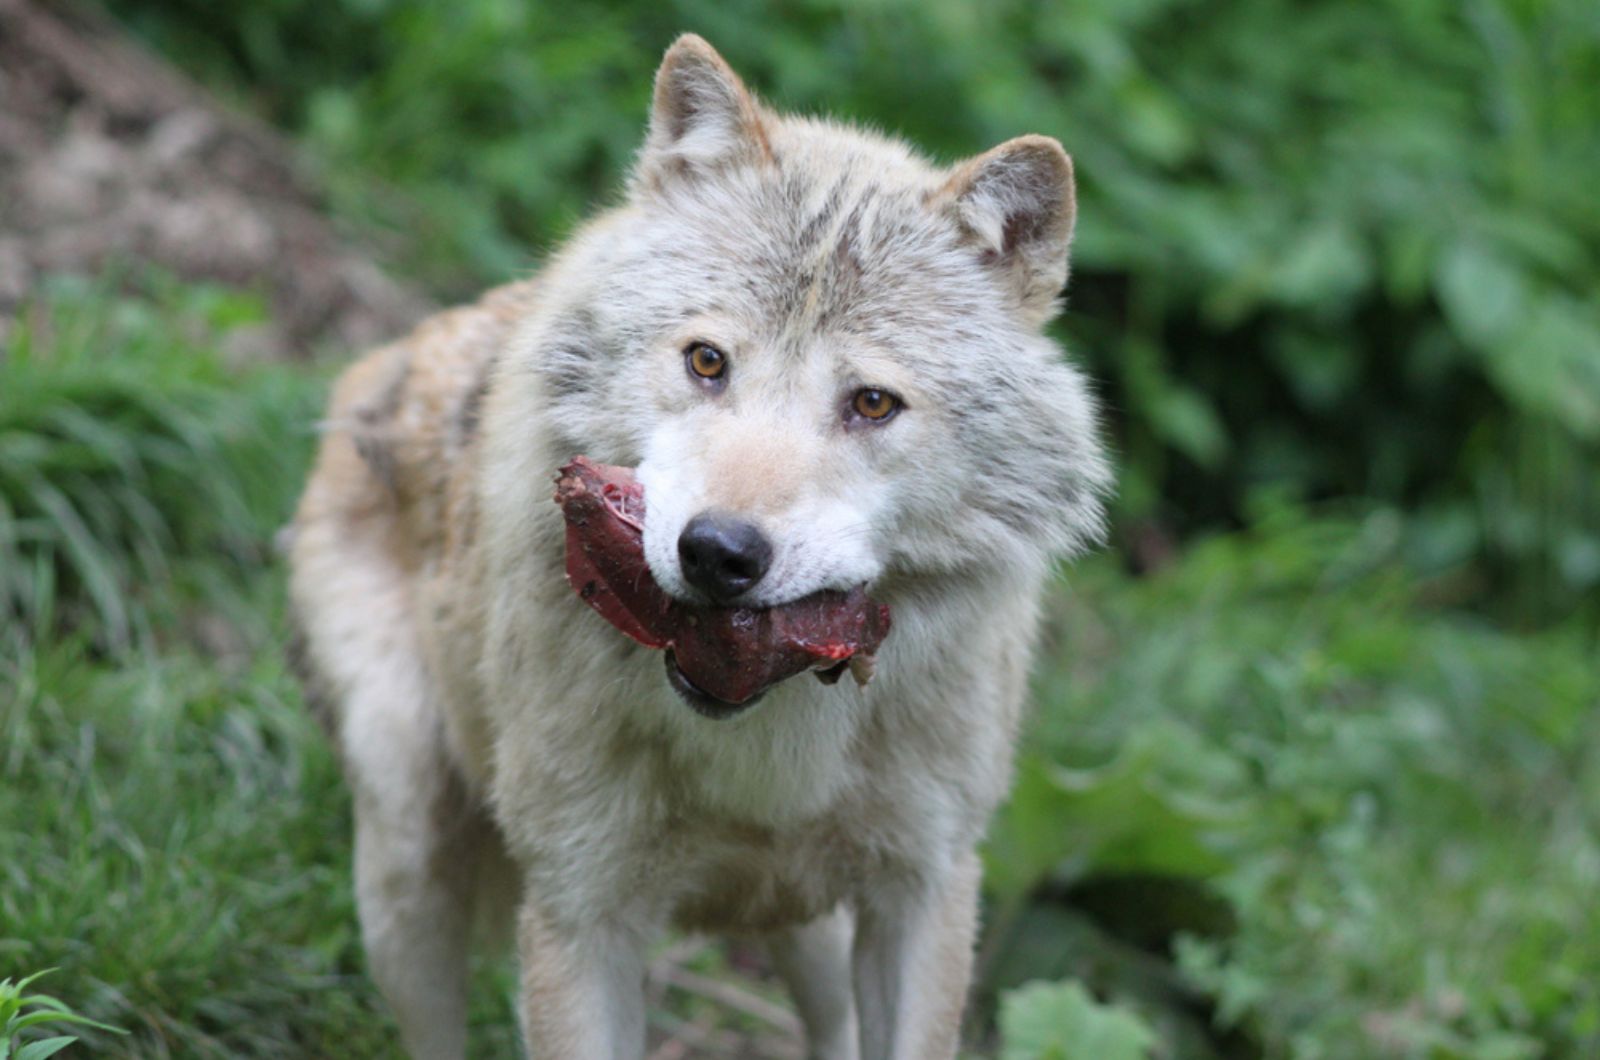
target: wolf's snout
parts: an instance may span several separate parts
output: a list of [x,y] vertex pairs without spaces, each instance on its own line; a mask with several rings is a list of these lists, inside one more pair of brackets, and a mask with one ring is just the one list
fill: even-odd
[[682,573],[687,582],[719,603],[730,602],[758,583],[770,567],[773,554],[771,543],[758,527],[748,521],[723,513],[708,511],[699,514],[689,521],[677,542]]

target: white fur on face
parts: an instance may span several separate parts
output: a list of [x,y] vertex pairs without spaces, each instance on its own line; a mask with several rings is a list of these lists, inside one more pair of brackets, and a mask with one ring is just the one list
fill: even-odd
[[[773,546],[773,561],[766,575],[739,602],[760,607],[780,605],[825,589],[847,590],[874,581],[884,568],[874,548],[881,505],[862,502],[875,493],[857,490],[860,476],[834,471],[848,460],[817,459],[817,451],[850,439],[809,439],[791,446],[786,468],[765,470],[785,480],[785,488],[771,491],[728,489],[717,475],[761,474],[757,468],[716,458],[717,454],[740,449],[741,435],[763,439],[767,453],[785,449],[757,424],[739,423],[740,418],[708,409],[667,415],[649,436],[638,472],[646,497],[644,548],[651,573],[666,592],[684,601],[698,598],[682,574],[677,542],[688,522],[703,511],[718,510],[752,522],[760,528]],[[707,431],[730,431],[708,444]],[[762,395],[745,393],[740,399],[760,401]],[[748,502],[728,501],[743,494]]]

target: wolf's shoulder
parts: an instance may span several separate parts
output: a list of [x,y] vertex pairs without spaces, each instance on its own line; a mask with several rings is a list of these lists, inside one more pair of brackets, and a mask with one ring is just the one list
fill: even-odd
[[405,337],[367,353],[344,370],[336,380],[323,424],[321,452],[307,497],[322,514],[351,514],[381,509],[396,517],[408,538],[425,549],[443,540],[456,502],[466,490],[466,472],[476,446],[482,403],[496,363],[517,324],[537,310],[539,281],[531,279],[495,288],[472,304],[444,310],[423,320]]

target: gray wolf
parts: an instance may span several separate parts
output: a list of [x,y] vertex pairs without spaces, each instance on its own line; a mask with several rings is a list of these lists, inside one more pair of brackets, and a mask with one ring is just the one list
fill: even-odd
[[[521,1026],[533,1056],[609,1060],[642,1054],[644,947],[666,928],[762,935],[792,993],[814,1057],[917,1060],[954,1055],[969,978],[984,824],[1006,792],[1042,590],[1054,560],[1096,540],[1110,478],[1085,381],[1041,330],[1057,311],[1075,213],[1071,163],[1056,140],[1025,135],[951,167],[931,164],[897,141],[829,121],[780,115],[759,102],[708,43],[688,35],[671,46],[657,75],[648,132],[621,204],[588,222],[535,276],[436,317],[347,369],[334,389],[320,452],[290,532],[291,600],[307,697],[331,730],[354,796],[356,894],[369,966],[414,1056],[442,1060],[464,1055],[468,932],[474,917],[501,917],[521,963]],[[651,574],[674,597],[767,606],[862,584],[893,609],[894,625],[866,687],[793,678],[719,721],[689,708],[655,654],[633,644],[582,605],[562,579],[562,516],[550,497],[553,471],[575,454],[635,468],[648,498],[643,539]]]

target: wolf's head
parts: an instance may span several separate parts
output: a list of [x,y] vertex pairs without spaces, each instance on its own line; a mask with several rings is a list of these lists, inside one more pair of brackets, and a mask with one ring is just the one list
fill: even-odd
[[637,466],[646,490],[646,552],[656,580],[680,598],[767,606],[833,588],[941,572],[1036,569],[1051,555],[1081,548],[1098,534],[1108,477],[1085,384],[1041,331],[1057,308],[1074,220],[1073,167],[1058,142],[1043,136],[1023,136],[949,168],[931,165],[896,141],[829,122],[776,115],[758,102],[706,41],[687,35],[671,46],[657,76],[650,127],[623,205],[593,225],[552,265],[546,289],[553,303],[526,350],[549,415],[555,456],[578,452]]

